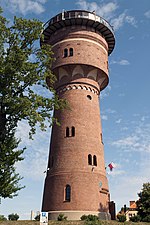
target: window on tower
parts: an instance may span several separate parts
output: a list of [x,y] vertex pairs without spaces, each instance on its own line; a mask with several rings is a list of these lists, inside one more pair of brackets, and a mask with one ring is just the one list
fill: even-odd
[[54,159],[52,155],[51,162],[51,167],[53,167],[54,163]]
[[93,157],[93,165],[96,166],[97,166],[97,158],[95,154]]
[[103,143],[103,138],[102,133],[100,133],[101,141],[102,145]]
[[69,137],[69,127],[66,127],[66,137]]
[[70,202],[71,200],[71,186],[67,184],[65,188],[65,201],[66,201]]
[[75,127],[73,125],[71,129],[72,137],[76,136],[75,135]]
[[93,100],[92,99],[91,95],[87,95],[87,97],[89,100]]
[[88,165],[92,165],[92,155],[90,153],[88,156]]
[[69,56],[73,56],[73,48],[70,48],[69,51]]
[[53,156],[51,156],[48,163],[48,168],[52,168],[54,164],[54,160]]
[[68,49],[66,47],[64,50],[64,57],[67,57],[68,55]]

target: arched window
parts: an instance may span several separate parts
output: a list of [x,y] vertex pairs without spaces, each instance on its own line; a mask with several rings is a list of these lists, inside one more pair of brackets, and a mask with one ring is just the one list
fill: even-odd
[[93,165],[96,166],[97,166],[97,158],[95,154],[93,157]]
[[90,153],[88,156],[88,165],[92,165],[92,155]]
[[66,137],[69,137],[69,127],[66,127]]
[[64,57],[67,57],[68,55],[68,49],[66,47],[64,50]]
[[71,186],[67,184],[65,188],[65,201],[66,201],[70,202],[71,200]]
[[102,133],[100,133],[101,138],[101,142],[103,145],[103,138]]
[[69,56],[73,56],[73,48],[70,48],[69,51]]
[[75,135],[75,127],[73,125],[71,130],[72,134],[73,138]]

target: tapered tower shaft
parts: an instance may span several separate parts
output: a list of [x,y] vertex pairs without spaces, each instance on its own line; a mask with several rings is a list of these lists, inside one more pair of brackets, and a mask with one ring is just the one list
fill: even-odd
[[[51,44],[56,59],[51,68],[57,77],[57,81],[55,85],[56,90],[59,96],[67,100],[70,108],[62,111],[54,111],[54,115],[60,122],[61,126],[54,125],[52,131],[47,175],[45,181],[42,210],[49,212],[49,218],[56,219],[60,213],[64,213],[70,219],[79,219],[84,214],[94,214],[99,216],[104,219],[109,219],[109,192],[107,179],[105,170],[104,153],[102,137],[102,132],[100,116],[99,97],[100,91],[104,89],[108,83],[108,56],[112,51],[114,47],[114,36],[111,26],[105,20],[94,14],[86,11],[76,11],[64,12],[56,16],[49,21],[44,31],[44,42]],[[48,86],[50,81],[47,79]]]

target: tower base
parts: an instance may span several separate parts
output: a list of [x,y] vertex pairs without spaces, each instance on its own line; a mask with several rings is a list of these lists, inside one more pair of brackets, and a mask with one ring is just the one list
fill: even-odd
[[105,212],[88,211],[49,211],[48,214],[48,219],[51,220],[57,220],[57,219],[59,215],[60,214],[64,214],[64,216],[67,216],[67,220],[80,220],[81,216],[84,215],[88,215],[90,214],[95,215],[99,217],[99,219],[104,220],[111,220],[111,217],[109,213]]

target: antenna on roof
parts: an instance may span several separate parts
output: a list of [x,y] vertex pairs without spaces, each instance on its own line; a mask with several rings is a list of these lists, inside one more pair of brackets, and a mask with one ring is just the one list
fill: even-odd
[[64,17],[65,10],[63,8],[62,13],[62,20],[65,20],[65,15]]

